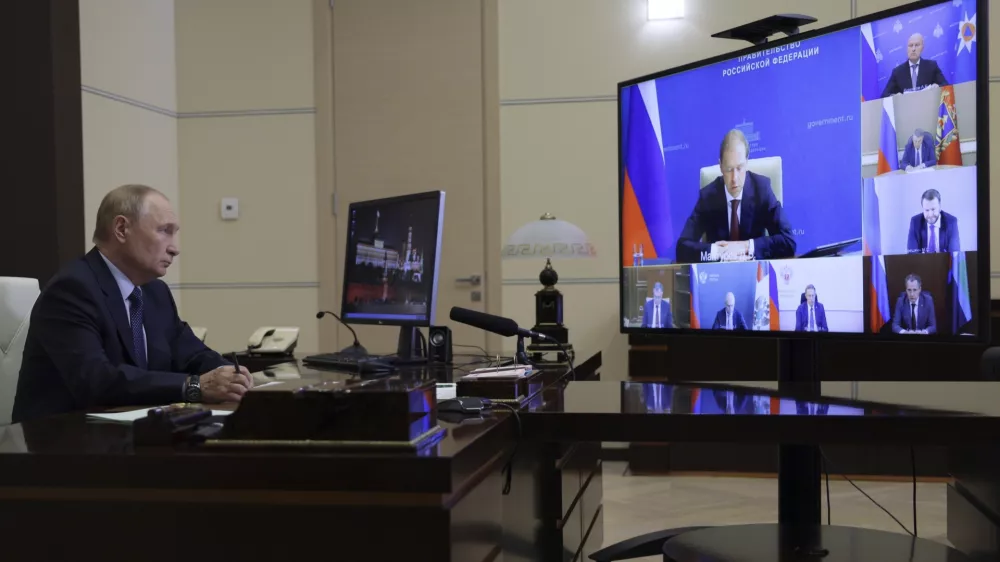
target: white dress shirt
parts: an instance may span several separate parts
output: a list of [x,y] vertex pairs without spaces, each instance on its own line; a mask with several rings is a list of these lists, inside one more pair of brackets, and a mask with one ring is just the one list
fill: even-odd
[[[99,252],[99,254],[110,270],[119,288],[125,305],[126,313],[126,318],[131,324],[131,305],[129,298],[136,285],[105,256]],[[148,359],[148,339],[143,325],[143,338],[146,345],[146,356]]]
[[652,302],[653,309],[652,326],[654,328],[662,328],[662,321],[660,317],[660,308],[659,301],[658,303],[655,298]]
[[733,317],[734,311],[730,311],[727,309],[726,331],[727,330],[733,330]]
[[815,306],[807,306],[808,311],[806,331],[813,332],[818,330],[818,326],[816,326],[815,310]]
[[[732,206],[732,201],[739,201],[736,207],[737,217],[737,224],[740,224],[740,220],[742,205],[742,191],[739,199],[732,196],[727,189],[725,190],[727,215],[727,228],[732,222],[732,215],[733,211]],[[721,248],[717,244],[713,243],[711,249],[711,251],[713,258],[717,259],[721,252]],[[750,257],[754,255],[754,244],[751,238],[748,242],[748,248],[747,253]]]

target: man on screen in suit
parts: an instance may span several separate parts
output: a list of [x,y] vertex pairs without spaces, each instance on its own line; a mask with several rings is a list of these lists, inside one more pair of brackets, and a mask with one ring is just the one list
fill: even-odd
[[918,128],[908,140],[904,149],[904,153],[899,165],[907,171],[935,166],[936,164],[936,158],[933,139],[932,135]]
[[936,189],[929,189],[922,194],[921,201],[923,212],[912,217],[910,223],[908,235],[907,249],[909,253],[921,253],[954,252],[961,251],[958,221],[957,217],[941,210],[941,195]]
[[768,177],[748,171],[749,146],[743,133],[735,128],[726,134],[721,144],[719,161],[722,175],[701,190],[694,209],[685,224],[677,244],[677,263],[696,263],[704,261],[787,258],[793,257],[796,245],[791,228],[784,214],[782,206],[775,196]]
[[808,284],[805,290],[805,301],[800,304],[796,312],[796,324],[795,331],[800,332],[824,332],[829,331],[825,315],[825,310],[822,304],[818,302],[814,285]]
[[195,337],[188,325],[180,320],[170,289],[161,279],[179,252],[176,242],[178,222],[167,198],[150,186],[124,185],[106,194],[99,207],[94,236],[95,249],[68,264],[44,287],[31,313],[12,417],[17,422],[77,410],[136,405],[156,405],[199,400],[206,402],[238,401],[253,384],[247,368],[236,369]]
[[663,285],[659,282],[655,282],[653,288],[653,299],[649,301],[644,305],[642,327],[647,328],[673,328],[672,315],[669,302],[663,299]]
[[712,329],[714,330],[743,331],[748,330],[747,325],[741,312],[735,309],[735,298],[734,293],[730,292],[725,295],[725,307],[717,313]]
[[892,95],[920,89],[929,86],[945,86],[949,85],[936,61],[921,58],[922,51],[924,46],[923,37],[919,32],[910,36],[907,46],[908,60],[894,68],[881,97],[886,97]]
[[922,292],[922,282],[920,277],[914,274],[910,274],[905,279],[906,292],[900,296],[896,304],[892,327],[893,333],[906,334],[936,334],[936,322],[933,298],[928,294]]

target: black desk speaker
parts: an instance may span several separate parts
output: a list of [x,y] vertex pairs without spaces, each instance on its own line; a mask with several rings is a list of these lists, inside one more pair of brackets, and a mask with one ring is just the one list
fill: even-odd
[[436,363],[451,364],[453,360],[452,332],[447,326],[430,326],[428,334],[428,358],[430,363]]

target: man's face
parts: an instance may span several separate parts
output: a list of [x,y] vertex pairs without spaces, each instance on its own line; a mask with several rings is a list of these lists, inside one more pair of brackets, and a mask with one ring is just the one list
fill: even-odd
[[116,236],[120,240],[124,238],[123,257],[137,273],[151,280],[164,276],[173,260],[179,253],[176,239],[179,228],[176,216],[168,200],[154,193],[147,196],[144,211],[137,220],[116,228]]
[[940,216],[941,208],[939,199],[935,199],[929,200],[922,200],[923,216],[928,224],[936,224]]
[[734,143],[728,150],[724,152],[720,164],[727,191],[732,197],[739,197],[742,193],[747,167],[746,147],[739,143]]
[[655,285],[653,291],[653,295],[656,300],[657,300],[661,299],[663,295],[663,291],[662,286],[658,285]]
[[914,134],[912,138],[915,149],[919,150],[921,147],[923,139],[923,135],[918,135]]
[[815,301],[815,290],[811,288],[810,288],[805,291],[805,293],[807,302],[809,305],[813,305]]
[[911,62],[915,62],[920,59],[923,47],[923,40],[920,35],[910,36],[907,46],[908,57]]
[[906,291],[908,299],[911,303],[916,303],[918,299],[921,292],[920,284],[916,281],[911,280],[906,282]]
[[727,297],[725,303],[725,307],[728,313],[732,313],[733,310],[735,306],[735,298],[733,297]]

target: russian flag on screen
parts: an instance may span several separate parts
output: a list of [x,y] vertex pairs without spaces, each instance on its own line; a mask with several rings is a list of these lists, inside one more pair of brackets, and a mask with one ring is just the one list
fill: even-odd
[[861,26],[861,55],[862,101],[879,99],[880,91],[878,81],[878,64],[871,22]]
[[970,300],[966,259],[964,252],[951,252],[951,269],[949,274],[952,296],[952,315],[953,333],[959,334],[961,329],[972,320],[972,312]]
[[894,108],[892,96],[883,98],[882,103],[883,108],[882,112],[878,154],[877,174],[882,174],[899,169],[898,156],[898,147],[894,117]]
[[865,256],[877,255],[881,255],[881,244],[879,206],[879,201],[874,178],[863,178],[863,251]]
[[628,114],[623,116],[627,121],[624,158],[622,221],[623,266],[631,265],[632,248],[642,246],[644,259],[656,258],[666,253],[665,246],[675,240],[669,214],[669,202],[667,198],[666,175],[662,137],[659,119],[659,109],[655,82],[650,81],[630,87],[623,95],[629,95]]
[[872,257],[871,273],[870,296],[870,325],[872,333],[877,333],[890,319],[888,292],[884,259],[884,256],[878,255]]
[[694,329],[700,329],[699,310],[699,288],[700,282],[698,276],[699,274],[697,265],[690,265],[690,290],[689,294],[690,298],[690,327]]

